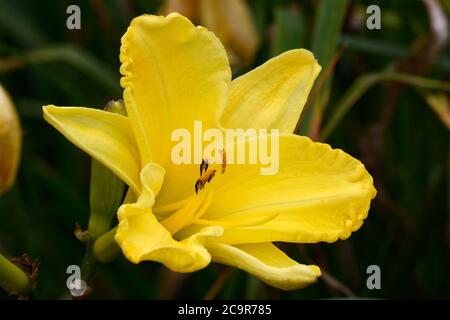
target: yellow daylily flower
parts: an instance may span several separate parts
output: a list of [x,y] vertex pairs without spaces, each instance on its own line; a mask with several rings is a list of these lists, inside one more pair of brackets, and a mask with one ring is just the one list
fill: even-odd
[[[120,55],[123,93],[127,116],[87,108],[44,106],[44,118],[77,146],[99,161],[127,183],[136,199],[123,205],[118,210],[119,223],[115,238],[123,253],[131,262],[158,261],[176,272],[192,272],[203,268],[213,261],[237,267],[254,275],[272,286],[287,290],[300,288],[312,283],[321,275],[318,266],[299,264],[276,247],[273,242],[313,243],[323,241],[330,242],[347,238],[362,225],[376,192],[371,178],[362,163],[343,152],[292,133],[320,68],[311,52],[301,49],[286,52],[233,81],[225,50],[213,33],[202,27],[196,27],[186,18],[178,14],[171,14],[166,17],[146,15],[135,18],[123,37]],[[182,127],[192,133],[194,121],[201,121],[203,128],[254,128],[279,129],[279,171],[273,175],[260,175],[260,164],[228,164],[225,174],[218,174],[197,194],[194,187],[199,175],[199,164],[174,164],[171,159],[171,132]],[[242,139],[226,146],[226,150],[250,146],[252,139]],[[261,135],[256,138],[261,141],[269,137]]]
[[249,7],[246,0],[166,0],[161,10],[161,14],[166,15],[172,12],[176,12],[187,17],[192,21],[200,23],[216,34],[227,50],[228,57],[232,66],[237,68],[241,66],[251,64],[259,46],[259,39],[254,21]]
[[22,136],[20,124],[18,116],[12,101],[5,89],[0,84],[0,195],[9,190],[14,183],[16,176],[20,158],[22,140]]

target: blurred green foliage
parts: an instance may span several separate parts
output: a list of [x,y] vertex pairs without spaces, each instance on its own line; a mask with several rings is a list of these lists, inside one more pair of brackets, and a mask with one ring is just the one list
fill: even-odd
[[[194,274],[178,275],[155,263],[130,264],[122,258],[98,268],[94,282],[95,288],[92,298],[203,298],[208,293],[219,298],[273,298],[278,299],[356,297],[391,298],[450,298],[450,212],[449,131],[427,104],[421,94],[448,89],[448,83],[425,86],[384,81],[368,82],[368,75],[395,70],[418,77],[443,81],[450,81],[450,53],[448,43],[427,71],[417,72],[415,64],[421,64],[421,55],[414,61],[417,49],[430,35],[430,18],[421,0],[392,1],[340,0],[254,1],[249,2],[261,40],[261,46],[253,65],[236,73],[243,73],[285,50],[302,46],[326,60],[322,76],[333,58],[336,63],[315,96],[330,95],[320,106],[317,128],[320,137],[323,128],[333,124],[326,133],[326,142],[359,158],[374,176],[378,193],[364,226],[348,240],[330,244],[300,245],[282,245],[296,260],[318,263],[326,273],[317,284],[303,290],[286,293],[267,286],[243,272],[214,265]],[[22,121],[24,142],[20,171],[15,187],[0,200],[0,252],[15,256],[26,253],[42,262],[39,274],[38,298],[67,298],[66,271],[67,265],[80,264],[83,256],[83,246],[73,234],[76,223],[88,227],[90,159],[67,141],[42,119],[40,106],[47,104],[100,107],[110,100],[120,98],[119,75],[119,57],[120,38],[132,18],[141,13],[156,13],[162,1],[128,0],[33,1],[29,0],[0,0],[0,81],[13,97]],[[381,8],[382,30],[368,30],[365,26],[366,6],[377,3]],[[67,6],[74,3],[80,6],[82,13],[82,29],[71,31],[65,27]],[[366,267],[373,264],[380,265],[382,274],[382,290],[366,289]],[[445,0],[440,2],[448,19],[450,6]],[[358,95],[342,108],[342,100],[352,94]],[[317,112],[316,103],[309,103],[306,112]],[[217,294],[210,291],[214,283],[219,284]],[[310,134],[310,128],[300,126],[301,132]],[[8,298],[6,292],[0,291],[0,298]]]

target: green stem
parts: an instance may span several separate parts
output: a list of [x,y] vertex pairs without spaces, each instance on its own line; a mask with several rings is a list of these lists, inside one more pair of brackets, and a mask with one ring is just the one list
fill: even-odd
[[93,249],[91,244],[87,244],[85,254],[83,261],[81,269],[81,277],[86,283],[88,286],[92,279],[95,268],[97,266],[98,262],[98,261],[93,253]]
[[86,74],[101,85],[110,92],[117,94],[121,92],[116,76],[111,70],[95,57],[84,50],[75,46],[69,45],[59,45],[31,50],[21,55],[14,55],[7,57],[2,57],[0,60],[0,73],[10,72],[30,64],[34,65],[58,62],[63,62]]
[[408,74],[385,71],[386,72],[364,74],[357,79],[346,93],[342,97],[334,108],[333,113],[323,129],[321,135],[320,140],[325,141],[330,135],[347,113],[364,94],[374,85],[380,82],[397,82],[421,88],[438,90],[443,91],[450,92],[450,83],[442,81],[429,79]]
[[[348,50],[360,52],[368,55],[378,56],[382,56],[390,58],[408,58],[411,54],[409,47],[392,43],[350,34],[343,34],[340,40],[340,44]],[[450,56],[443,54],[438,57],[434,63],[433,68],[442,72],[450,72]]]
[[27,295],[30,291],[30,281],[28,275],[22,270],[17,266],[4,257],[5,256],[0,255],[0,286],[10,293],[14,293],[23,296]]

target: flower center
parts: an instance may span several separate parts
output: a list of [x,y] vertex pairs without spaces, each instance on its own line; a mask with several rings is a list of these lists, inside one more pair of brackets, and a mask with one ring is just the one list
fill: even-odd
[[225,173],[226,167],[226,156],[224,151],[221,151],[223,158],[222,164],[213,167],[209,165],[207,160],[203,160],[200,166],[200,175],[198,180],[193,185],[194,194],[182,200],[166,205],[153,207],[153,212],[161,223],[170,233],[178,238],[184,238],[198,231],[203,227],[208,226],[221,226],[225,228],[246,227],[261,225],[274,219],[278,215],[273,213],[265,214],[258,213],[254,214],[249,214],[244,211],[227,214],[216,219],[208,219],[203,217],[210,207],[217,187],[217,183],[220,183],[220,179],[214,179],[216,172]]
[[[167,205],[156,207],[152,210],[158,218],[163,226],[173,235],[183,228],[192,224],[207,225],[218,224],[213,221],[205,220],[201,219],[211,204],[214,192],[214,186],[213,179],[215,176],[218,169],[210,168],[207,159],[203,159],[200,168],[200,174],[199,179],[194,183],[195,194],[183,200]],[[226,156],[225,151],[221,151],[223,159],[220,170],[222,174],[225,172],[226,164]]]

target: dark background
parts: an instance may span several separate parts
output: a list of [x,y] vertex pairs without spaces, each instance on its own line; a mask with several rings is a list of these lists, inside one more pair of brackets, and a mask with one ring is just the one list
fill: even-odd
[[[332,244],[300,245],[282,245],[299,262],[315,262],[325,273],[317,284],[302,290],[286,293],[267,286],[242,271],[213,264],[202,271],[187,275],[173,274],[157,263],[131,264],[121,257],[114,262],[100,266],[95,274],[93,298],[241,298],[269,298],[280,299],[358,297],[367,298],[450,298],[449,130],[445,123],[449,116],[448,96],[440,115],[425,101],[425,95],[448,92],[449,84],[430,83],[427,79],[450,81],[450,55],[448,43],[438,41],[449,30],[434,30],[429,26],[435,17],[429,14],[423,0],[393,1],[348,1],[342,16],[342,27],[326,31],[336,13],[320,1],[268,1],[248,1],[260,39],[259,51],[248,66],[234,69],[235,76],[245,72],[288,49],[302,47],[312,50],[328,75],[326,79],[331,86],[329,102],[317,107],[318,97],[327,95],[326,85],[320,86],[312,96],[305,113],[305,119],[298,131],[341,148],[362,161],[374,177],[378,193],[365,224],[350,239]],[[121,98],[119,82],[119,57],[120,38],[133,17],[143,13],[157,13],[162,1],[126,0],[86,1],[62,1],[0,0],[0,82],[10,93],[17,107],[23,129],[23,148],[20,168],[15,187],[0,199],[0,252],[9,256],[20,256],[23,252],[41,261],[36,297],[57,299],[67,297],[66,270],[68,265],[81,263],[84,247],[73,234],[76,221],[86,228],[89,212],[89,186],[90,158],[66,140],[42,119],[41,106],[46,104],[101,107],[109,100]],[[366,6],[377,3],[381,8],[382,30],[368,30],[365,26]],[[71,3],[81,7],[82,29],[69,31],[66,27],[66,9]],[[366,268],[373,263],[381,268],[381,290],[368,290]],[[389,69],[406,75],[406,83],[389,81],[377,76]],[[449,1],[427,1],[448,19],[450,12]],[[310,126],[308,120],[312,113],[322,120]],[[0,298],[12,299],[4,291],[0,290]],[[320,10],[325,18],[319,22]]]

